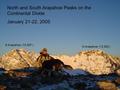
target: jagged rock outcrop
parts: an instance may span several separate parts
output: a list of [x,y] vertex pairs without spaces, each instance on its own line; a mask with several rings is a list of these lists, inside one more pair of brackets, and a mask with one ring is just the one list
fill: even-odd
[[114,73],[120,66],[120,59],[112,56],[100,50],[86,50],[88,51],[83,51],[78,54],[74,56],[70,56],[72,57],[63,55],[61,56],[55,56],[53,57],[58,58],[62,60],[63,60],[64,63],[68,65],[70,65],[75,69],[81,69],[86,71],[92,74],[99,75],[103,74],[107,74]]
[[37,58],[35,53],[34,52],[30,52],[24,49],[15,49],[2,56],[1,61],[0,59],[0,64],[2,64],[1,68],[5,68],[6,70],[17,69],[25,68],[30,67],[39,67],[40,65],[40,64],[36,62],[36,58]]

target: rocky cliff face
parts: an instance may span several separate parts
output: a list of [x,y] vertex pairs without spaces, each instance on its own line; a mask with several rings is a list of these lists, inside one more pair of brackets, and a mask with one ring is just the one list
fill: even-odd
[[70,56],[72,57],[63,55],[61,56],[55,56],[53,57],[61,59],[65,64],[71,65],[74,69],[81,69],[86,71],[92,74],[99,75],[103,74],[107,74],[114,73],[116,69],[117,70],[120,66],[120,59],[112,56],[100,50],[90,50],[86,51],[83,51],[78,54],[74,56]]
[[[98,75],[105,74],[114,73],[115,71],[116,70],[120,68],[120,59],[116,57],[114,57],[100,50],[90,50],[86,51],[83,51],[78,54],[77,54],[74,56],[60,55],[62,56],[53,56],[53,57],[61,60],[66,64],[71,66],[75,69],[81,69],[88,72],[92,74]],[[41,64],[38,62],[36,60],[38,56],[39,55],[34,52],[30,52],[24,49],[15,49],[7,53],[0,58],[0,67],[5,69],[8,70],[15,69],[19,69],[29,67],[41,67]]]
[[18,69],[30,67],[36,67],[40,66],[37,62],[36,64],[36,59],[37,57],[35,53],[34,52],[30,52],[26,50],[22,49],[15,49],[2,56],[1,61],[0,59],[0,64],[3,64],[1,65],[0,65],[1,67],[7,69],[5,70]]

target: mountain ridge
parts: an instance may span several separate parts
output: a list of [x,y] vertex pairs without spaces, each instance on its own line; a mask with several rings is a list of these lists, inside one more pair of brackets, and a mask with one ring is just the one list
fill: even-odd
[[[120,68],[120,58],[112,56],[113,55],[108,54],[101,50],[85,50],[87,51],[82,51],[79,53],[73,56],[63,55],[59,56],[55,56],[53,55],[51,56],[57,59],[60,59],[62,61],[66,64],[71,66],[75,69],[81,69],[90,73],[93,74],[97,75],[106,74],[114,73],[116,70]],[[14,49],[10,51],[1,57],[0,58],[0,67],[6,69],[6,70],[17,69],[25,68],[30,67],[41,67],[41,63],[37,62],[36,60],[39,54],[33,51],[29,51],[25,49]]]

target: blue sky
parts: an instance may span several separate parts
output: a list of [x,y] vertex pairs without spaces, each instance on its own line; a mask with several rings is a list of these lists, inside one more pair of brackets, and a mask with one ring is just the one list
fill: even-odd
[[[119,41],[120,33],[120,0],[51,0],[53,1],[47,0],[1,0],[0,7],[0,18],[1,16],[0,25],[0,50],[1,54],[2,54],[11,49],[16,48],[24,48],[28,49],[37,51],[38,53],[41,48],[46,47],[49,49],[50,54],[67,54],[71,55],[76,53],[82,50],[88,49],[92,49],[90,48],[83,48],[80,46],[85,45],[110,45],[110,48],[104,48],[103,50],[112,54],[119,55],[120,55],[120,39]],[[92,9],[87,11],[47,11],[47,14],[44,16],[28,16],[30,17],[23,16],[17,17],[19,16],[7,16],[6,13],[6,6],[8,5],[58,5],[84,5],[88,5],[92,6]],[[38,18],[36,19],[43,18],[50,18],[51,20],[51,24],[45,25],[10,25],[6,24],[7,20],[12,18],[13,19],[23,19],[27,18],[29,19]],[[33,46],[29,47],[5,47],[4,43],[19,43],[17,44],[26,43],[33,43]]]

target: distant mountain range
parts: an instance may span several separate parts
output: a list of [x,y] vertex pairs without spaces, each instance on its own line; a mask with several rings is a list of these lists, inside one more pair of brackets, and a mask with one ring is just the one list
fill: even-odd
[[[98,75],[105,74],[115,73],[116,71],[120,69],[120,58],[112,56],[113,55],[108,54],[101,50],[88,50],[86,51],[82,51],[74,56],[60,55],[62,56],[52,56],[55,58],[59,59],[65,63],[66,64],[71,66],[75,69],[81,69],[88,72],[92,74]],[[15,49],[13,50],[12,50],[1,57],[0,58],[0,67],[5,69],[8,70],[15,69],[19,69],[29,67],[41,67],[41,64],[36,61],[37,58],[39,54],[35,53],[36,52],[31,52],[24,49]]]

